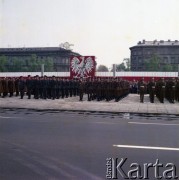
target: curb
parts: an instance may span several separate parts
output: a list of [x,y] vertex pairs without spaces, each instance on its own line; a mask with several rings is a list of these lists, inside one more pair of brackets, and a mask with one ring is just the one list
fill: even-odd
[[28,108],[16,107],[1,107],[1,109],[6,110],[13,110],[11,109],[18,110],[30,110],[38,112],[43,112],[47,111],[56,112],[71,112],[88,113],[94,113],[111,114],[130,114],[134,115],[136,114],[140,116],[144,115],[144,116],[148,115],[152,116],[165,115],[165,116],[168,115],[173,115],[179,117],[179,114],[171,113],[173,114],[165,113],[156,113],[144,112],[146,113],[142,112],[127,112],[123,111],[125,112],[109,111],[104,111],[100,110],[102,111],[90,110],[81,110],[75,109],[77,110],[68,109],[70,110],[66,109],[47,109],[49,108],[43,109]]

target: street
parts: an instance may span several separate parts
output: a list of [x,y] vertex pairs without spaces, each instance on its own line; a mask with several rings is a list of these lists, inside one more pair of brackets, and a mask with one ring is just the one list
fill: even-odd
[[[159,174],[164,179],[163,175],[172,176],[179,176],[179,116],[175,115],[163,115],[119,113],[112,113],[60,111],[48,111],[38,110],[40,111],[21,109],[0,109],[0,180],[22,180],[47,179],[51,180],[58,179],[76,179],[80,180],[89,179],[95,180],[106,179],[107,172],[106,159],[111,158],[117,159],[120,163],[121,158],[127,158],[122,168],[124,173],[120,174],[122,170],[116,170],[116,178],[122,180],[132,167],[129,166],[133,163],[137,164],[142,168],[140,175],[145,176],[143,171],[145,162],[155,164],[157,160],[164,166],[160,168]],[[149,179],[155,180],[154,168],[149,168]],[[167,175],[163,172],[167,169],[171,169],[171,166],[167,168],[167,163],[173,164],[173,173],[171,170]],[[136,171],[132,176],[137,175]]]

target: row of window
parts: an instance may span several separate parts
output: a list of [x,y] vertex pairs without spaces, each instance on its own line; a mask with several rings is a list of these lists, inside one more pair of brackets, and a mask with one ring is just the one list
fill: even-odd
[[179,53],[179,47],[171,48],[165,47],[167,48],[161,47],[163,48],[155,49],[143,49],[133,50],[131,51],[131,55],[146,55],[161,54],[159,55],[166,54],[166,55],[169,54],[178,55]]
[[[160,57],[160,62],[167,63],[175,64],[179,64],[179,57]],[[135,63],[135,62],[139,62],[140,63],[144,61],[144,59],[149,59],[149,57],[147,58],[146,56],[145,58],[141,57],[132,57],[131,61]]]

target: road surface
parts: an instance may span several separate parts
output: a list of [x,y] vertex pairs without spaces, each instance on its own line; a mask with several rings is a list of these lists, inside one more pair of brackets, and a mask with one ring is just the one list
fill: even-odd
[[[80,112],[60,111],[37,111],[21,109],[0,109],[0,180],[32,180],[37,179],[42,180],[46,179],[50,180],[61,179],[74,179],[82,180],[86,179],[97,180],[109,178],[110,169],[107,169],[107,158],[113,158],[113,169],[112,167],[113,177],[120,179],[125,179],[126,175],[137,176],[137,172],[142,176],[147,176],[144,170],[151,162],[154,166],[148,169],[148,173],[149,179],[155,179],[155,172],[156,164],[160,163],[164,166],[158,169],[159,176],[179,176],[179,117],[174,115],[151,115],[143,114],[117,113]],[[121,167],[115,168],[117,164],[125,160]],[[136,168],[138,163],[138,170],[130,174],[130,170]],[[165,171],[172,168],[173,163],[173,170],[165,175]],[[133,168],[129,166],[133,163]],[[168,167],[165,166],[170,163]]]

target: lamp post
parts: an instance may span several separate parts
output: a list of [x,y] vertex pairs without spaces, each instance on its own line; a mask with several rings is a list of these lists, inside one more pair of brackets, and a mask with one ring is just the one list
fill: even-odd
[[113,77],[116,77],[116,64],[113,64]]
[[41,64],[41,77],[45,76],[44,75],[44,64]]

